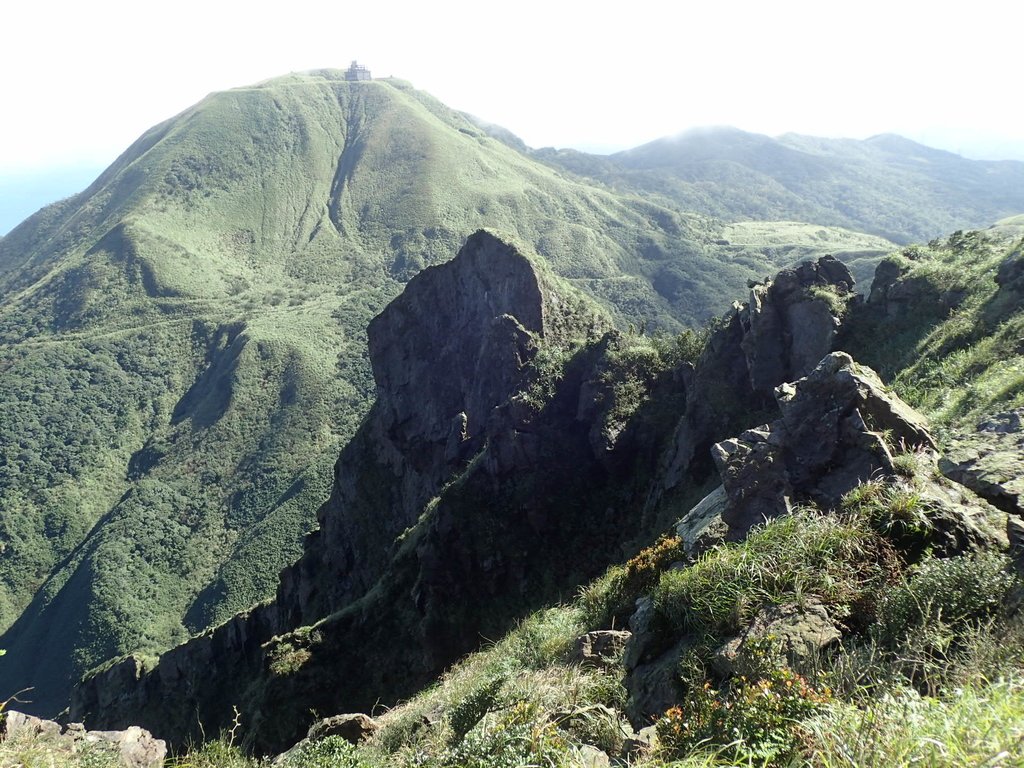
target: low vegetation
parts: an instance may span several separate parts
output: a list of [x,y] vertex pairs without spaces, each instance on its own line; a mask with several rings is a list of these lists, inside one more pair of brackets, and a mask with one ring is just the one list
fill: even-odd
[[[749,766],[1024,766],[1024,620],[1015,605],[1024,589],[1024,581],[1006,555],[984,551],[940,559],[925,551],[909,558],[900,543],[905,530],[884,521],[906,520],[903,480],[870,483],[849,493],[839,511],[806,509],[756,528],[744,542],[718,544],[695,560],[687,559],[677,538],[665,537],[584,589],[575,601],[533,613],[502,639],[458,663],[434,685],[396,708],[375,713],[381,730],[358,746],[334,736],[299,747],[284,759],[292,768],[330,768],[547,766],[584,768],[601,752],[615,765],[654,768]],[[669,636],[691,638],[675,673],[687,694],[640,734],[628,720],[627,669],[618,657],[583,664],[575,651],[576,639],[589,630],[607,626],[617,605],[650,595]],[[714,670],[710,656],[724,639],[734,636],[761,607],[814,599],[846,625],[843,643],[797,663],[790,661],[773,635],[747,642],[743,666],[727,677]],[[40,743],[15,739],[0,745],[0,764],[105,768],[110,757],[98,753],[57,754]],[[265,764],[241,753],[227,734],[171,760],[177,768],[256,768]]]
[[945,239],[905,249],[888,260],[891,268],[902,274],[900,296],[889,304],[893,307],[887,313],[878,306],[864,306],[851,326],[856,329],[847,347],[855,358],[879,371],[902,397],[926,414],[940,431],[974,423],[997,410],[1007,410],[1024,405],[1024,352],[1020,345],[1024,322],[1019,290],[1000,289],[995,279],[1001,263],[1020,254],[1020,241],[1014,238],[1017,229],[1007,226],[980,232],[958,232]]

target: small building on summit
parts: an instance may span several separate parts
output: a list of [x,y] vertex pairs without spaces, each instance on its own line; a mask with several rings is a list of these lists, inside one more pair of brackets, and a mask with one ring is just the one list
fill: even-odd
[[370,71],[367,67],[358,64],[354,59],[347,71],[346,69],[345,76],[346,81],[368,81],[372,79]]

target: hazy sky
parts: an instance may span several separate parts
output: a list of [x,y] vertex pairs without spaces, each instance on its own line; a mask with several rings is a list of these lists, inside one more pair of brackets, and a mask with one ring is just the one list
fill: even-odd
[[862,137],[889,130],[972,156],[991,154],[1024,158],[1024,126],[1018,84],[1023,6],[1014,2],[929,3],[865,0],[856,3],[716,0],[699,3],[641,0],[619,3],[518,0],[514,2],[403,2],[338,0],[266,5],[250,0],[179,0],[169,3],[109,0],[8,3],[0,17],[4,34],[0,52],[3,116],[0,120],[0,207],[20,180],[48,169],[104,167],[148,127],[188,107],[211,91],[244,85],[292,71],[345,66],[356,57],[377,75],[403,77],[454,107],[510,128],[532,146],[568,146],[608,152],[700,125],[730,125],[772,135],[790,131],[820,135]]

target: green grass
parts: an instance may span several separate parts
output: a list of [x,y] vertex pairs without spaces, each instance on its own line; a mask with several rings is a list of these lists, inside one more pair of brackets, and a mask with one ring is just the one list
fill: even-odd
[[793,514],[753,531],[743,543],[720,546],[704,554],[691,567],[664,572],[652,594],[656,607],[676,632],[722,639],[737,631],[763,606],[815,596],[831,607],[835,616],[848,617],[854,606],[861,610],[883,586],[897,575],[899,567],[887,543],[861,518],[847,518],[805,512]]
[[971,424],[990,413],[1024,406],[1024,358],[1019,342],[1024,329],[1024,314],[1013,297],[999,293],[994,276],[1000,263],[1019,248],[1018,242],[1006,239],[998,228],[987,232],[956,233],[946,240],[906,250],[894,259],[904,271],[901,282],[912,287],[910,304],[899,315],[885,316],[875,307],[867,306],[852,318],[846,348],[860,361],[879,370],[899,395],[926,414],[940,430]]
[[1024,677],[1019,676],[989,683],[977,682],[967,685],[945,698],[923,697],[910,688],[899,689],[863,707],[834,705],[804,724],[807,739],[808,765],[818,768],[900,768],[923,765],[953,768],[964,766],[1003,766],[1013,768],[1024,766]]

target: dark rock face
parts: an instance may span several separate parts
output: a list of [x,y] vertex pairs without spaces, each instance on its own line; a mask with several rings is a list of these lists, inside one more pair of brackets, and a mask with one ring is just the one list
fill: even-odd
[[806,262],[795,269],[781,271],[774,280],[752,287],[748,305],[739,311],[739,319],[744,331],[741,347],[746,357],[751,387],[756,393],[769,393],[780,383],[804,376],[832,349],[840,321],[826,299],[810,290],[815,288],[834,292],[840,297],[849,295],[855,281],[845,265],[832,257],[824,257],[815,262]]
[[[594,508],[587,498],[608,480],[587,439],[592,425],[579,419],[581,391],[602,348],[596,344],[578,361],[569,348],[581,339],[595,341],[610,326],[591,303],[545,274],[515,247],[484,231],[471,236],[453,262],[421,272],[369,328],[371,361],[378,385],[378,402],[337,463],[331,499],[319,510],[320,529],[306,539],[303,558],[282,573],[277,599],[165,653],[151,670],[130,658],[84,681],[73,694],[72,715],[105,727],[141,722],[177,744],[197,736],[197,722],[209,733],[231,725],[235,705],[241,712],[247,745],[262,753],[276,753],[296,742],[310,725],[310,712],[368,711],[375,703],[409,695],[486,636],[497,636],[525,609],[592,578],[610,550],[618,547],[625,506]],[[572,362],[542,403],[530,398],[531,360],[541,349]],[[592,561],[564,556],[571,545],[602,553]]]
[[892,395],[887,394],[872,371],[857,366],[846,353],[831,353],[806,377],[775,390],[782,417],[767,425],[714,445],[713,454],[728,500],[721,517],[729,527],[729,538],[742,539],[751,526],[787,513],[797,500],[810,500],[827,507],[835,506],[846,492],[881,472],[892,474],[892,457],[880,434],[886,431],[909,448],[935,447],[921,417]]
[[678,424],[672,448],[667,457],[660,490],[666,493],[690,477],[701,481],[714,470],[707,458],[710,446],[749,423],[750,413],[774,411],[773,397],[776,386],[806,375],[833,349],[843,319],[838,308],[855,299],[851,292],[855,281],[846,266],[830,256],[780,272],[774,280],[752,286],[748,304],[735,306],[711,338],[696,370],[682,382],[687,394],[686,410]]
[[587,335],[605,327],[605,322],[583,303],[558,292],[514,246],[483,230],[470,237],[453,262],[424,270],[410,281],[405,291],[371,322],[368,333],[370,359],[379,395],[362,429],[339,459],[331,498],[318,513],[320,529],[308,538],[302,560],[283,573],[277,601],[292,625],[307,624],[344,606],[367,591],[382,574],[396,536],[416,522],[425,505],[464,464],[482,448],[494,410],[527,385],[523,371],[541,345],[557,346],[573,334]]
[[1024,248],[1019,247],[1006,257],[999,266],[996,277],[996,281],[999,286],[999,292],[1017,300],[1024,296]]

